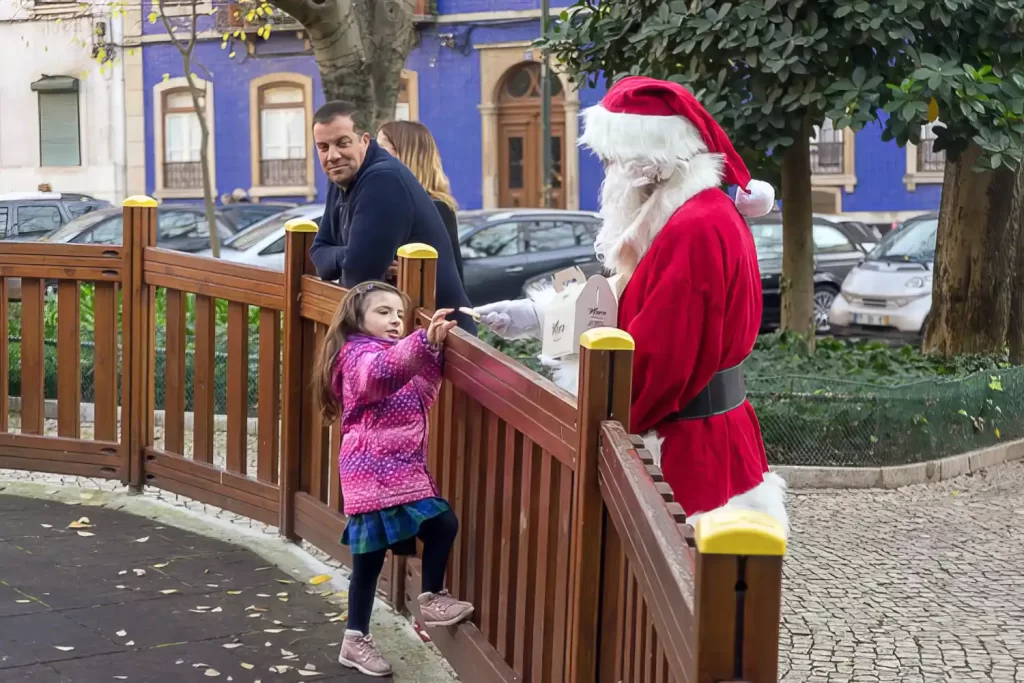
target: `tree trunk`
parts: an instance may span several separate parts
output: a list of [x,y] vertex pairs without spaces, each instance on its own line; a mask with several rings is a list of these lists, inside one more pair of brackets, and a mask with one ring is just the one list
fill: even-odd
[[1015,271],[1011,287],[1012,292],[1007,340],[1009,347],[1010,361],[1017,365],[1024,364],[1024,166],[1017,171],[1012,218],[1016,220]]
[[272,0],[272,4],[291,15],[307,30],[320,73],[326,100],[342,99],[354,103],[358,110],[356,121],[358,127],[373,134],[381,124],[393,118],[398,96],[401,74],[415,35],[413,20],[416,4],[415,0],[336,0],[329,2],[314,0]]
[[194,109],[200,125],[201,135],[200,162],[204,196],[205,214],[208,225],[211,254],[213,258],[220,258],[220,244],[215,211],[215,199],[213,195],[213,181],[211,177],[208,151],[210,132],[204,112],[204,106],[205,102],[201,104],[200,97],[205,97],[205,92],[199,90],[194,81],[194,77],[191,70],[190,57],[186,56],[184,62],[186,76],[190,89]]
[[801,133],[791,147],[786,150],[782,165],[783,251],[781,285],[781,329],[797,332],[806,338],[809,348],[813,350],[815,339],[815,328],[813,310],[813,284],[814,261],[812,223],[811,178],[809,143],[810,126],[809,119],[805,119]]
[[940,209],[934,270],[932,306],[923,346],[924,350],[949,357],[968,353],[1001,353],[1005,348],[1010,312],[1011,288],[1004,285],[1012,281],[1016,257],[1016,220],[1010,218],[1014,201],[1015,173],[1005,170],[977,173],[973,169],[982,150],[972,143],[956,160],[947,160]]

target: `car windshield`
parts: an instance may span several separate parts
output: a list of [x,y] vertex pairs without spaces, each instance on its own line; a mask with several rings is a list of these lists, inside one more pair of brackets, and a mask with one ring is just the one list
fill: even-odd
[[56,243],[63,243],[71,240],[80,233],[96,224],[112,214],[108,211],[96,210],[85,214],[74,219],[47,236],[44,241]]
[[759,258],[774,257],[781,255],[783,246],[782,223],[756,223],[750,226]]
[[239,251],[243,251],[252,247],[269,235],[283,228],[288,221],[297,218],[308,218],[308,211],[283,211],[250,226],[226,242],[224,246]]
[[899,261],[923,263],[930,263],[934,261],[938,218],[928,218],[906,223],[904,227],[896,231],[890,232],[868,256],[868,260],[881,261]]

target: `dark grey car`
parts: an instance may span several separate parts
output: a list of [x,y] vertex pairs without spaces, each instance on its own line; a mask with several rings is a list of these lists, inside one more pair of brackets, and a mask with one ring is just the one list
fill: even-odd
[[[866,257],[867,252],[861,245],[859,233],[845,224],[837,223],[815,216],[813,220],[814,264],[814,313],[819,331],[824,332],[828,330],[828,313],[848,272]],[[781,314],[781,290],[780,283],[782,268],[782,223],[779,216],[772,215],[759,219],[751,219],[749,223],[757,247],[763,294],[762,329],[773,329],[779,325]]]
[[463,259],[466,291],[474,306],[520,297],[525,282],[538,275],[555,272],[576,265],[595,264],[594,240],[602,222],[598,214],[592,212],[536,209],[519,209],[463,212],[458,215],[460,248]]

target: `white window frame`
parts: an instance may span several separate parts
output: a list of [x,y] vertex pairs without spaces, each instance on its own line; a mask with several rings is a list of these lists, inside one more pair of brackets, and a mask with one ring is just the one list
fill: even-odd
[[[841,187],[848,193],[854,192],[857,182],[855,162],[855,134],[849,127],[841,130],[843,141],[843,170],[839,173],[814,173],[812,169],[811,181],[812,187]],[[815,133],[810,139],[811,144],[815,142],[820,126],[815,126]]]
[[[201,199],[204,195],[203,188],[166,188],[164,176],[165,142],[164,119],[165,94],[170,91],[189,88],[188,80],[184,77],[176,77],[162,81],[154,86],[152,92],[154,117],[153,115],[154,138],[152,162],[154,166],[154,189],[153,196],[158,199],[170,198]],[[194,75],[196,86],[203,90],[204,109],[203,113],[209,132],[208,150],[209,169],[212,180],[212,193],[214,197],[218,196],[216,184],[216,141],[214,84]]]
[[[907,191],[912,192],[916,191],[917,185],[928,184],[943,184],[944,171],[924,171],[918,169],[918,146],[908,142],[905,148],[906,152],[906,172],[903,181]],[[925,129],[945,125],[938,120],[921,126],[923,135]]]
[[[250,138],[251,186],[248,191],[249,196],[256,201],[263,197],[303,197],[308,201],[313,201],[316,197],[313,142],[312,133],[313,103],[313,87],[312,78],[303,74],[288,72],[278,72],[255,78],[250,82]],[[278,86],[302,88],[303,96],[302,107],[305,117],[306,183],[294,186],[265,186],[261,185],[262,131],[261,89]]]

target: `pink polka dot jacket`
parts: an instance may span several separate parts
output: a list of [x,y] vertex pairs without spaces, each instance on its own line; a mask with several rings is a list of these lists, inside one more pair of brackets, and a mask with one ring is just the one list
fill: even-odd
[[333,389],[341,398],[343,439],[339,457],[339,472],[346,515],[367,513],[440,495],[436,483],[427,470],[427,451],[428,411],[437,396],[440,384],[442,355],[428,344],[425,331],[420,329],[398,342],[362,335],[351,335],[343,347],[335,364]]

